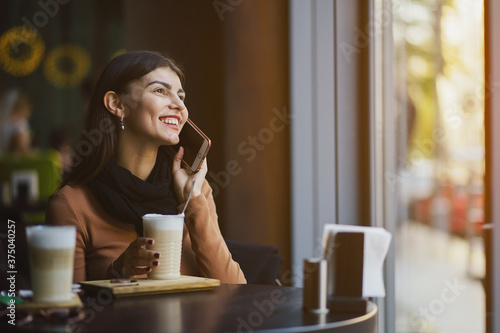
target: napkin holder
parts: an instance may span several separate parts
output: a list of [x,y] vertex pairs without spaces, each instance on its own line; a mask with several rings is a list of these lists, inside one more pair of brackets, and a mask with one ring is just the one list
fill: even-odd
[[328,290],[328,307],[331,312],[342,313],[358,313],[363,314],[367,312],[368,300],[363,294],[363,272],[364,250],[364,233],[360,232],[336,232],[328,235],[327,246],[325,250],[325,257],[328,263],[328,272],[327,276]]

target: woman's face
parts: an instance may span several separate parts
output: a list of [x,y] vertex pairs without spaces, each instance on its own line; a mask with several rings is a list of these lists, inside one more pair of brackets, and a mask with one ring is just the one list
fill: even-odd
[[147,74],[137,81],[132,82],[129,87],[129,93],[124,97],[125,115],[124,123],[125,129],[121,134],[131,136],[138,144],[169,145],[173,145],[178,143],[179,139],[178,135],[188,117],[188,111],[184,104],[185,93],[182,88],[180,80],[176,73],[167,67],[160,67]]

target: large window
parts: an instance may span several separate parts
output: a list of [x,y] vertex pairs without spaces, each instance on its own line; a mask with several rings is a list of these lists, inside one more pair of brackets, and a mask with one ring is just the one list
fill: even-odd
[[394,0],[392,6],[393,63],[395,131],[396,144],[394,148],[397,171],[393,180],[399,198],[395,230],[395,300],[396,332],[485,332],[485,297],[482,282],[485,273],[484,244],[481,231],[484,219],[484,97],[489,92],[485,89],[484,62],[483,1],[453,0]]
[[483,2],[468,0],[317,0],[311,1],[293,0],[291,4],[291,112],[293,116],[291,131],[292,169],[292,265],[296,270],[294,285],[301,286],[300,271],[303,258],[316,255],[323,225],[329,223],[383,226],[393,234],[393,242],[386,260],[385,278],[387,297],[379,299],[379,332],[442,332],[465,333],[485,331],[485,295],[482,283],[485,275],[485,262],[483,237],[485,156],[484,111],[485,98],[490,92],[485,87]]

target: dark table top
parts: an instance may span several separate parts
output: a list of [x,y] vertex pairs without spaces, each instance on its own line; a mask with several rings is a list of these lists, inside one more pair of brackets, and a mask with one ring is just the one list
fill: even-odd
[[[71,330],[75,332],[201,332],[205,333],[216,332],[353,332],[360,333],[365,332],[376,333],[377,307],[369,301],[367,314],[335,313],[331,311],[327,314],[319,315],[302,310],[302,288],[259,285],[230,285],[224,284],[209,291],[203,291],[130,297],[113,299],[100,295],[80,295],[85,307],[86,318]],[[31,327],[27,326],[25,330],[29,331]],[[53,331],[64,331],[57,329]]]

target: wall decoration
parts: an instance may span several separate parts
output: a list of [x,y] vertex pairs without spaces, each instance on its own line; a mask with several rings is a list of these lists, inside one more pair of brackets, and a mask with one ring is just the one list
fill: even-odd
[[37,31],[26,26],[18,26],[8,30],[0,36],[0,67],[6,72],[17,77],[23,77],[29,75],[38,68],[45,52],[45,45],[43,39]]
[[79,85],[89,72],[91,63],[89,53],[79,46],[74,44],[62,44],[49,52],[44,63],[44,73],[48,81],[52,83],[55,86],[61,88],[67,88]]

